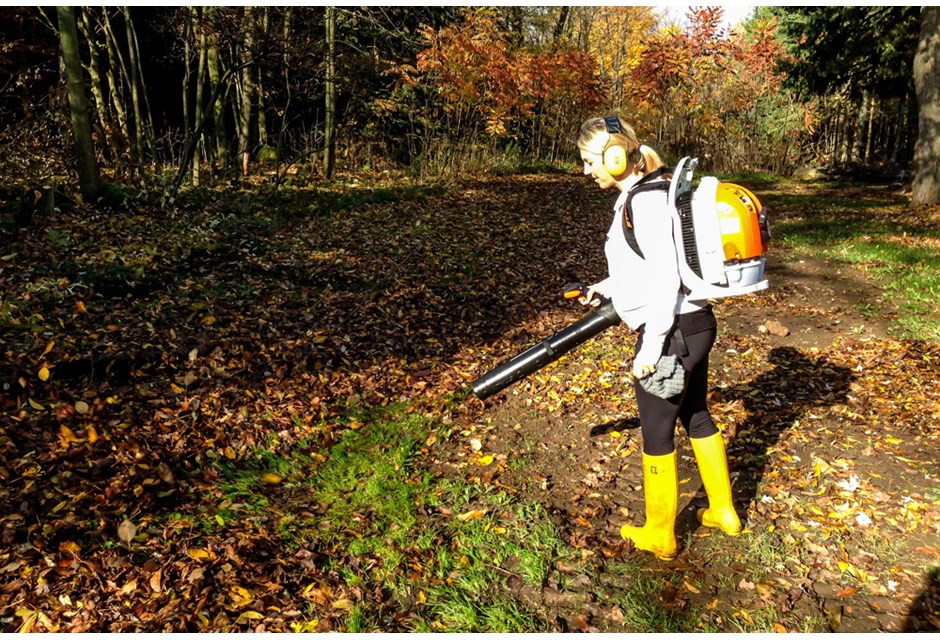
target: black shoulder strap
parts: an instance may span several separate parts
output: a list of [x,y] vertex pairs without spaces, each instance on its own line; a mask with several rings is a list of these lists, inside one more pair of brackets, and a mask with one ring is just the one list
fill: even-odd
[[633,186],[628,193],[623,218],[623,230],[625,238],[629,246],[639,257],[645,258],[636,239],[636,235],[633,226],[633,221],[632,200],[635,195],[649,191],[668,191],[669,187],[669,181],[662,181],[652,182],[657,178],[663,174],[672,173],[672,169],[667,167],[660,167],[660,168],[646,175]]

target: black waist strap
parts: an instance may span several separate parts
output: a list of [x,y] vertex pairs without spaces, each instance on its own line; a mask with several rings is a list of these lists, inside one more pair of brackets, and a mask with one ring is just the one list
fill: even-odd
[[710,304],[701,309],[693,312],[678,315],[678,326],[685,335],[692,335],[717,328],[717,322]]

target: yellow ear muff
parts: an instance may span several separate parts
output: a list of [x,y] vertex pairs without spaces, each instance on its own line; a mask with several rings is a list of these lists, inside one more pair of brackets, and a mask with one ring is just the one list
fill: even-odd
[[608,141],[603,152],[602,161],[606,171],[613,177],[618,177],[626,171],[627,167],[626,150],[623,146],[615,144],[611,144],[611,134],[622,132],[618,116],[610,115],[604,117],[605,124],[608,135]]
[[627,167],[626,151],[625,148],[619,145],[612,145],[605,149],[603,155],[603,164],[608,173],[613,177],[617,177],[625,172]]

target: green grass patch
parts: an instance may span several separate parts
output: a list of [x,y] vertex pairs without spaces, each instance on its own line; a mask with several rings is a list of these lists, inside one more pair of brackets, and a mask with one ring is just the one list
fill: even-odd
[[728,182],[746,187],[755,193],[760,198],[759,191],[765,189],[778,185],[786,180],[780,176],[761,172],[751,172],[749,173],[737,173],[729,174],[721,173],[715,174],[718,179],[723,182]]
[[[314,541],[329,552],[328,570],[335,571],[348,586],[361,588],[364,593],[385,592],[400,611],[408,613],[408,630],[463,632],[532,632],[552,630],[551,624],[537,604],[519,597],[520,588],[539,592],[557,560],[572,562],[573,551],[568,549],[544,509],[487,485],[440,477],[427,470],[420,455],[426,441],[441,425],[399,407],[361,413],[356,420],[360,428],[347,430],[322,460],[310,456],[304,446],[295,446],[286,454],[274,451],[275,442],[238,461],[221,460],[223,504],[246,511],[263,510],[274,501],[262,479],[266,473],[284,477],[277,506],[279,520],[275,530],[289,548]],[[344,630],[362,632],[386,630],[387,611],[366,599],[348,612]],[[292,510],[291,503],[304,504]],[[230,513],[219,510],[223,519]]]
[[858,269],[884,292],[881,301],[868,301],[863,311],[870,316],[876,315],[884,308],[897,308],[899,315],[895,323],[895,333],[900,337],[911,339],[940,340],[940,253],[936,249],[940,236],[938,230],[910,213],[905,199],[899,196],[877,194],[873,197],[854,199],[850,202],[837,196],[774,195],[774,202],[790,213],[772,223],[774,239],[796,255],[811,255],[831,259]]
[[[688,612],[679,614],[663,605],[662,596],[669,586],[669,581],[661,574],[651,574],[634,563],[616,562],[609,565],[608,572],[615,583],[625,585],[621,588],[617,588],[611,601],[618,606],[623,614],[622,624],[625,630],[656,633],[677,633],[691,630]],[[678,579],[680,574],[676,573],[672,576]]]

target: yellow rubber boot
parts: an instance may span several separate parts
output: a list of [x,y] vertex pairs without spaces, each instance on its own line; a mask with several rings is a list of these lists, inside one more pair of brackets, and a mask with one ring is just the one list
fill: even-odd
[[709,508],[699,509],[697,513],[699,521],[705,526],[718,528],[728,535],[735,536],[741,533],[742,526],[733,504],[727,458],[722,434],[720,432],[705,438],[691,438],[692,447],[709,501]]
[[676,455],[674,450],[671,454],[660,456],[643,455],[644,487],[646,522],[642,527],[624,525],[620,530],[621,537],[632,541],[636,548],[651,552],[659,559],[667,561],[676,558],[677,545],[674,533],[678,499],[678,485]]

